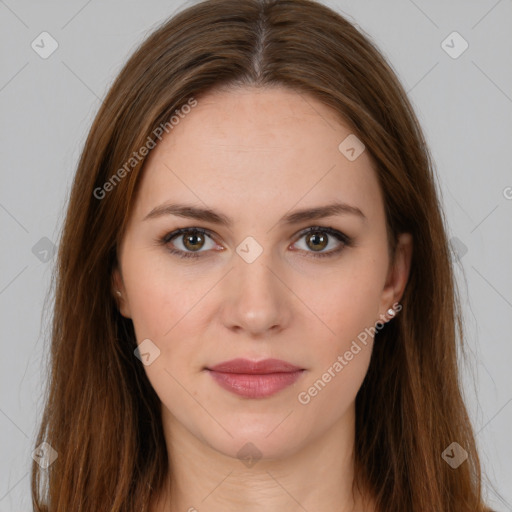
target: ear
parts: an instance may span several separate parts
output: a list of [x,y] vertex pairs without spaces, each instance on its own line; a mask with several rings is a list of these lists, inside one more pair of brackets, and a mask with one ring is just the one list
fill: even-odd
[[413,244],[412,234],[408,233],[401,233],[398,237],[395,253],[394,261],[391,261],[386,280],[385,286],[382,292],[380,310],[381,315],[387,314],[387,310],[392,307],[395,303],[400,301],[402,297],[408,280],[412,258]]
[[131,318],[130,309],[125,287],[124,282],[122,278],[121,272],[118,266],[116,266],[113,271],[112,276],[112,293],[116,301],[119,310],[122,316],[126,318]]

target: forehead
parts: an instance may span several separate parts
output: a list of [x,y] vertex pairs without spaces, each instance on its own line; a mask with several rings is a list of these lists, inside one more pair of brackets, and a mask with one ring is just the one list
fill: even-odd
[[336,113],[312,96],[278,87],[264,89],[246,88],[211,92],[199,97],[197,105],[177,123],[150,154],[146,162],[140,186],[136,208],[138,215],[144,215],[149,209],[162,202],[186,197],[189,201],[201,202],[221,210],[234,209],[236,214],[246,211],[252,215],[263,207],[289,209],[299,202],[301,207],[314,206],[338,199],[366,206],[367,210],[377,210],[381,199],[379,187],[370,155],[365,151],[351,162],[339,148],[341,142],[353,134],[348,124],[342,123]]

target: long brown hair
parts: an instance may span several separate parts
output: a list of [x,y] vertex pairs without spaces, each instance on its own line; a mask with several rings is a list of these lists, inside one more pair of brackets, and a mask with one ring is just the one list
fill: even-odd
[[[98,111],[79,161],[61,237],[54,283],[55,289],[45,409],[35,446],[46,441],[59,456],[46,470],[32,463],[32,494],[35,510],[53,512],[144,511],[154,493],[161,490],[171,465],[167,459],[158,398],[133,350],[137,347],[132,321],[121,316],[112,292],[112,272],[116,265],[116,248],[123,234],[146,156],[138,151],[164,126],[170,131],[169,118],[193,98],[200,102],[201,94],[216,87],[257,86],[283,86],[305,95],[309,94],[331,107],[364,143],[374,161],[383,193],[391,247],[401,231],[413,234],[414,248],[410,275],[399,315],[377,334],[369,369],[356,400],[355,484],[373,496],[380,512],[472,512],[489,510],[482,503],[480,465],[473,433],[461,395],[457,362],[457,344],[463,340],[459,303],[432,161],[416,116],[394,72],[369,39],[335,11],[311,0],[207,0],[180,12],[152,33],[126,63]],[[455,470],[442,459],[442,452],[455,441],[468,453],[468,459]]]

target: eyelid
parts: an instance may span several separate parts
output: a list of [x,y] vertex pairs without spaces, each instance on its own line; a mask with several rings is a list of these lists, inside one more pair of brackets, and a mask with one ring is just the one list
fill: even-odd
[[334,249],[324,252],[306,251],[299,249],[299,251],[305,252],[310,256],[316,258],[326,258],[337,255],[342,252],[345,248],[353,245],[353,239],[344,233],[334,228],[325,226],[316,225],[307,228],[299,232],[295,240],[292,245],[309,233],[322,232],[327,233],[331,237],[335,238],[341,245]]
[[[170,243],[173,239],[178,238],[182,235],[188,233],[192,233],[196,232],[208,237],[218,246],[216,239],[208,229],[197,227],[188,227],[184,228],[180,228],[166,234],[165,236],[159,241],[165,245]],[[172,251],[170,248],[171,253],[180,254],[186,254],[187,256],[194,257],[201,255],[208,252],[203,250],[195,251],[184,251],[180,249],[173,248]]]
[[315,225],[304,229],[300,231],[297,235],[297,240],[308,233],[320,231],[321,232],[325,232],[334,237],[341,239],[340,241],[350,242],[351,238],[344,233],[334,228],[326,226]]
[[208,236],[213,239],[210,231],[204,228],[194,227],[187,227],[185,228],[179,228],[166,234],[165,236],[161,239],[167,243],[173,239],[185,233],[193,232],[197,232]]
[[[353,245],[353,239],[344,233],[334,228],[320,225],[314,225],[299,231],[294,237],[293,245],[304,236],[312,232],[324,232],[333,237],[341,243],[341,247],[324,252],[306,251],[299,249],[297,251],[306,253],[314,257],[326,257],[333,256],[341,252],[347,246]],[[209,229],[192,226],[190,227],[180,228],[169,232],[156,241],[166,246],[174,239],[185,233],[196,232],[209,237],[217,244],[216,238]],[[207,255],[211,250],[185,251],[174,248],[168,250],[179,257],[186,258],[195,258]]]

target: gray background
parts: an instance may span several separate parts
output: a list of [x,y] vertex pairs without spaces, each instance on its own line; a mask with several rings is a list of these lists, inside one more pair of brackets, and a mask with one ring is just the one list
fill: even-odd
[[[510,158],[512,126],[512,0],[458,1],[393,0],[387,1],[325,1],[370,35],[391,63],[406,88],[423,127],[437,167],[455,261],[460,262],[457,273],[463,300],[470,359],[464,369],[465,392],[487,476],[493,487],[487,486],[488,501],[499,510],[512,510],[511,506],[498,501],[497,492],[512,504],[512,449],[509,441],[512,422],[511,336],[512,326],[512,172]],[[1,159],[0,217],[2,239],[0,287],[1,330],[0,391],[0,512],[30,510],[29,475],[33,440],[42,408],[46,322],[43,307],[53,263],[52,245],[57,239],[72,178],[82,145],[101,100],[122,65],[141,40],[164,19],[191,3],[163,1],[46,1],[0,0],[0,107],[2,114],[0,137]],[[449,56],[441,44],[453,31],[458,31],[470,47],[456,59]],[[59,43],[56,51],[44,60],[30,45],[45,30]],[[462,48],[460,41],[447,39],[454,52]]]

